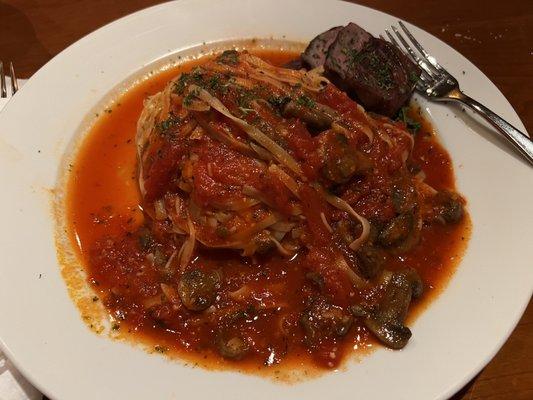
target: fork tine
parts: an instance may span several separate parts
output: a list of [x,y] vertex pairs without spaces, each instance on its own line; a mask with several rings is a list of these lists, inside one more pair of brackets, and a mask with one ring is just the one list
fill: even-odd
[[438,63],[434,57],[427,53],[420,43],[417,41],[402,21],[398,21],[399,24],[402,29],[409,39],[420,53],[429,61],[434,68],[440,72],[446,72],[444,68]]
[[12,62],[10,62],[10,71],[11,85],[12,95],[14,95],[18,90],[18,82],[15,73],[14,67]]
[[387,28],[385,31],[391,42],[393,44],[400,49],[401,49],[401,47],[394,37]]
[[[426,75],[422,74],[421,73],[420,80],[421,80],[427,84],[432,84],[433,82],[433,78],[429,77],[430,78],[426,77],[427,73]],[[424,71],[423,71],[424,73],[426,72]]]
[[[404,52],[402,48],[388,29],[385,29],[385,31],[390,40],[390,42],[403,52]],[[427,78],[429,78],[429,80],[432,80],[432,77],[424,70],[422,70],[422,75],[421,73],[420,78],[424,80],[425,82],[429,83]],[[409,53],[413,59],[418,62],[417,58],[420,58],[412,51]]]
[[395,26],[391,26],[392,29],[403,46],[407,51],[414,61],[417,62],[420,67],[432,78],[436,78],[436,71],[432,69],[432,67],[415,53],[400,33]]
[[0,97],[5,98],[7,97],[7,90],[6,86],[5,75],[4,71],[3,62],[0,61]]

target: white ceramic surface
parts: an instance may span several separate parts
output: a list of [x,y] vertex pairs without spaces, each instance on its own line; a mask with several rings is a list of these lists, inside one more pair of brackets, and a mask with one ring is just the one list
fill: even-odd
[[[5,400],[41,400],[42,396],[21,374],[6,357],[0,349],[0,399]],[[7,98],[0,98],[0,113],[11,98],[11,95]],[[17,79],[20,88],[26,83],[25,79]],[[11,83],[10,77],[6,77],[6,83],[7,87],[10,87]]]
[[[155,399],[175,399],[193,396],[197,399],[303,399],[346,398],[445,399],[461,387],[487,363],[511,333],[532,294],[533,272],[530,249],[532,236],[533,173],[530,167],[506,150],[490,132],[455,109],[422,101],[453,158],[460,191],[467,197],[473,224],[473,234],[467,253],[447,289],[413,325],[414,338],[403,352],[379,350],[359,363],[348,363],[348,369],[290,386],[253,376],[188,368],[123,343],[118,343],[91,333],[82,322],[61,278],[56,255],[50,191],[56,185],[61,158],[85,117],[110,91],[138,70],[168,55],[202,43],[231,39],[275,37],[306,41],[329,27],[355,21],[376,35],[397,20],[389,15],[348,3],[313,0],[185,0],[158,6],[130,15],[94,32],[59,54],[30,79],[0,116],[0,213],[1,217],[0,246],[3,257],[0,272],[0,344],[11,359],[38,388],[56,400]],[[449,46],[414,26],[409,26],[417,38],[459,79],[465,91],[502,115],[519,128],[525,128],[504,96],[476,67]]]

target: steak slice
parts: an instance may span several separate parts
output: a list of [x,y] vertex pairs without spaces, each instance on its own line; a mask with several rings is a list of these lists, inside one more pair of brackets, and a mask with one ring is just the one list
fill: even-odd
[[342,26],[338,26],[330,29],[327,31],[322,33],[313,39],[309,44],[304,52],[301,56],[301,58],[305,65],[312,69],[322,65],[324,65],[329,47],[334,42],[337,37],[337,35],[343,28]]
[[325,65],[325,69],[332,81],[358,100],[366,109],[391,117],[395,115],[402,106],[410,97],[421,71],[411,60],[392,44],[384,40],[373,37],[357,25],[351,23],[339,32],[337,38],[329,47]]
[[[376,38],[354,23],[350,23],[344,27],[335,27],[319,35],[312,40],[301,57],[303,64],[309,68],[315,68],[324,64],[326,76],[337,86],[346,92],[368,110],[392,117],[396,115],[399,110],[410,98],[421,72],[418,66],[409,59],[405,54],[390,43],[382,39]],[[295,62],[288,68],[300,68],[299,64]]]
[[327,50],[324,62],[325,67],[338,74],[341,79],[347,78],[351,64],[353,54],[362,51],[371,40],[373,37],[366,31],[354,23],[350,23],[344,27],[337,33],[336,38],[332,41]]

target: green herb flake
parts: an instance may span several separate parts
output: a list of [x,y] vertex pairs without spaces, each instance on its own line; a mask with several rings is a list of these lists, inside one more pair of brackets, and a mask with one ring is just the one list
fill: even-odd
[[237,104],[239,108],[250,109],[250,103],[254,100],[258,98],[258,97],[253,91],[249,90],[240,90],[238,93]]
[[186,107],[190,107],[191,106],[194,99],[197,98],[197,97],[199,93],[198,89],[194,89],[196,90],[193,90],[188,94],[184,97],[183,101],[183,105]]
[[421,124],[417,121],[413,119],[409,116],[409,107],[402,107],[398,114],[397,121],[400,121],[404,123],[409,131],[414,134],[416,134],[419,130],[421,128]]
[[267,100],[272,107],[279,110],[283,109],[286,104],[290,101],[290,97],[286,96],[270,96]]
[[171,113],[167,119],[167,120],[162,121],[156,126],[160,133],[164,134],[172,127],[176,125],[180,122],[180,118]]
[[394,85],[391,65],[385,60],[375,55],[372,51],[368,51],[364,49],[360,51],[353,49],[349,50],[346,50],[346,54],[349,60],[349,62],[352,66],[356,64],[362,64],[368,67],[372,72],[378,87],[384,90],[390,90]]
[[205,72],[201,67],[195,67],[191,72],[191,76],[192,80],[196,83],[200,83],[204,80],[203,79]]
[[191,77],[191,75],[187,73],[182,73],[184,74],[181,74],[177,81],[174,85],[174,91],[175,93],[180,95],[184,92],[186,85],[189,81]]
[[316,104],[312,99],[305,95],[303,95],[299,97],[298,98],[296,101],[298,104],[304,106],[308,108],[313,108],[317,105]]
[[185,107],[190,107],[192,103],[194,96],[191,95],[193,94],[189,94],[184,98],[183,103]]
[[225,94],[228,92],[230,84],[234,82],[231,78],[224,82],[225,77],[221,74],[217,73],[210,77],[208,81],[206,83],[206,88],[209,90],[223,94]]
[[209,80],[207,84],[208,88],[214,90],[218,90],[221,86],[221,76],[218,74],[214,74]]

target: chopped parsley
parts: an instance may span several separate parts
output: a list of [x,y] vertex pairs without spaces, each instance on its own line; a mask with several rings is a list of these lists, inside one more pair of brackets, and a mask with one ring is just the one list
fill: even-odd
[[204,88],[208,90],[213,92],[217,92],[221,94],[225,94],[228,92],[230,84],[234,82],[234,78],[230,77],[217,73],[208,78],[205,83]]
[[238,93],[237,103],[239,108],[250,109],[250,103],[254,100],[258,98],[258,97],[254,91],[250,90],[240,90]]
[[[189,73],[183,73],[174,84],[173,91],[179,95],[183,95],[188,85],[193,84],[197,85],[207,90],[224,94],[228,91],[228,86],[232,81],[230,78],[226,83],[224,75],[217,73],[213,75],[209,76],[206,73],[202,68],[198,67]],[[191,104],[192,98],[187,96],[185,96],[184,102],[187,101],[186,106]]]
[[189,107],[191,106],[193,101],[198,95],[199,94],[198,89],[194,89],[196,90],[193,90],[183,98],[183,103],[185,107]]
[[316,104],[312,99],[305,95],[301,95],[303,96],[298,97],[296,101],[297,103],[298,104],[308,108],[313,108],[317,105]]
[[359,51],[352,49],[344,50],[344,52],[347,56],[352,67],[356,64],[361,64],[366,66],[371,72],[376,81],[378,87],[384,90],[390,90],[394,85],[392,71],[391,67],[388,61],[376,56],[374,52],[365,50]]
[[174,85],[174,92],[180,95],[183,94],[186,85],[190,79],[190,74],[186,73],[183,73],[178,79],[178,80]]
[[397,117],[396,120],[404,122],[407,128],[411,133],[416,134],[422,125],[417,121],[413,119],[409,116],[409,107],[402,107],[399,112]]
[[158,129],[160,133],[164,134],[172,127],[176,125],[180,122],[180,118],[171,113],[168,118],[168,119],[157,124],[157,129]]
[[196,67],[189,73],[184,73],[179,77],[177,81],[174,85],[174,92],[179,95],[182,95],[185,89],[188,84],[196,84],[202,86],[205,84],[204,80],[205,72],[202,68]]
[[279,110],[283,109],[286,104],[290,101],[290,97],[286,96],[270,96],[268,99],[269,104],[274,108]]
[[221,77],[219,74],[215,74],[208,80],[207,85],[208,88],[216,91],[216,90],[220,89],[221,85]]
[[205,71],[200,67],[195,67],[191,72],[191,77],[192,81],[196,83],[200,83],[203,81],[203,77],[205,73]]

